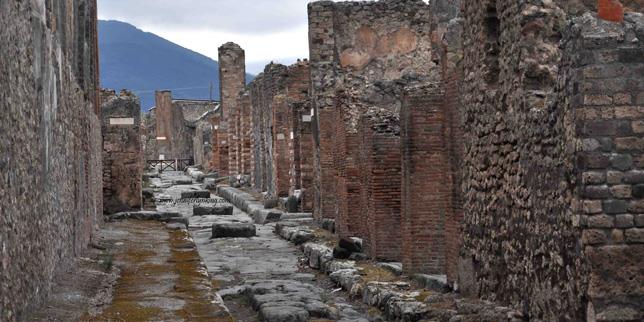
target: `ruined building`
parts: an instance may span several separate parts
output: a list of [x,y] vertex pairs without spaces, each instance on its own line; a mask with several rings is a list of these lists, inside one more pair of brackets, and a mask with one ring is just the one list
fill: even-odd
[[28,309],[28,305],[37,305],[47,296],[55,271],[66,269],[72,258],[80,255],[89,243],[94,228],[102,214],[102,146],[98,88],[98,61],[96,25],[96,0],[73,0],[66,1],[2,1],[0,7],[0,115],[0,222],[0,321],[10,321],[20,319]]
[[[521,310],[526,318],[537,320],[635,321],[643,318],[641,281],[643,276],[642,133],[644,16],[638,1],[529,1],[489,0],[465,3],[457,0],[405,1],[384,0],[377,2],[314,2],[309,5],[310,60],[289,67],[271,63],[246,89],[237,75],[243,75],[243,50],[227,43],[221,50],[223,68],[232,80],[222,77],[223,105],[236,111],[219,115],[213,139],[221,145],[212,163],[226,175],[250,175],[251,187],[268,198],[302,197],[299,210],[312,210],[319,222],[333,220],[339,237],[360,237],[370,258],[402,262],[404,272],[443,275],[450,286],[465,295],[496,301]],[[246,165],[250,143],[250,169]]]
[[212,149],[210,140],[211,126],[209,119],[218,107],[218,102],[206,100],[174,99],[170,91],[156,91],[155,97],[156,105],[143,115],[144,139],[144,152],[146,160],[173,160],[178,159],[191,160],[191,164],[200,165],[207,169],[211,168],[209,162]]

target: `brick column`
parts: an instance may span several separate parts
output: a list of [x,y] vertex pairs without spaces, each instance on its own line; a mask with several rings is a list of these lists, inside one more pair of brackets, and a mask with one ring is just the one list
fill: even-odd
[[[239,112],[237,106],[237,101],[239,94],[245,87],[245,53],[243,49],[236,44],[229,42],[219,47],[220,94],[222,119],[220,123],[221,135],[226,137],[224,146],[224,140],[220,140],[221,148],[227,150],[228,159],[226,167],[222,163],[221,168],[226,168],[230,170],[224,175],[236,175],[240,173],[240,169],[238,161],[239,154],[238,153],[239,146],[238,142],[239,134],[238,128],[239,118]],[[225,135],[223,130],[226,130]]]
[[407,88],[404,96],[401,114],[402,166],[403,179],[402,186],[402,260],[404,270],[409,273],[443,274],[445,270],[445,225],[447,216],[451,213],[450,203],[451,183],[449,162],[445,137],[446,119],[442,109],[443,93],[438,85]]
[[355,207],[351,206],[353,221],[363,226],[366,252],[374,259],[392,261],[399,261],[401,257],[401,157],[399,118],[395,114],[388,111],[377,109],[372,109],[360,118],[359,127],[359,140],[355,140],[355,145],[350,147],[358,151],[360,159],[360,175],[355,188],[361,188],[362,202]]

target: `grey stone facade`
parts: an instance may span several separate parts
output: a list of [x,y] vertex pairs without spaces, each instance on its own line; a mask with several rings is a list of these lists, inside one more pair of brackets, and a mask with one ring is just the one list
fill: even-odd
[[19,321],[30,305],[38,305],[48,294],[55,271],[65,269],[73,256],[79,256],[88,244],[102,211],[101,149],[101,125],[97,113],[97,85],[96,0],[75,0],[71,1],[0,1],[0,154],[0,321]]

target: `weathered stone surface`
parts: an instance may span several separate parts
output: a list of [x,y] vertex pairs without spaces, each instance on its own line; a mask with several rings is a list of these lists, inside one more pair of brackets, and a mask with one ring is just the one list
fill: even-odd
[[95,227],[102,219],[102,154],[100,111],[98,92],[98,63],[96,19],[96,0],[72,0],[48,2],[3,1],[0,7],[0,131],[0,271],[0,321],[13,321],[23,319],[27,305],[38,305],[48,295],[55,270],[68,266],[74,256],[82,254],[89,242]]
[[232,237],[248,238],[256,236],[256,229],[254,224],[232,223],[217,223],[212,225],[212,238],[234,238]]
[[103,140],[103,212],[107,215],[123,211],[140,210],[142,206],[142,177],[143,173],[141,139],[141,110],[138,98],[128,91],[122,91],[118,96],[114,91],[104,90],[101,94],[101,117]]
[[108,220],[124,220],[128,219],[143,220],[154,220],[167,222],[172,220],[176,218],[180,218],[183,216],[178,213],[168,212],[146,211],[139,211],[137,212],[122,212],[118,213],[108,216]]
[[206,198],[210,198],[211,193],[207,190],[193,190],[191,191],[185,191],[181,192],[181,199],[189,199]]
[[193,205],[193,216],[206,216],[210,215],[229,216],[233,216],[233,206],[224,204],[218,204],[214,205]]

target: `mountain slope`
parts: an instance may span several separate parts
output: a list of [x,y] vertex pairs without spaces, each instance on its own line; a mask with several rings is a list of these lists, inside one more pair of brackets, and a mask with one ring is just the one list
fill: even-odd
[[[209,99],[211,82],[213,86],[212,94],[214,99],[219,100],[219,66],[215,60],[175,44],[151,33],[144,32],[129,24],[116,21],[99,21],[98,27],[99,37],[101,87],[119,90],[124,88],[134,91],[141,99],[142,110],[147,110],[154,105],[154,91],[164,89],[172,90],[174,98]],[[247,75],[249,81],[253,76]]]

